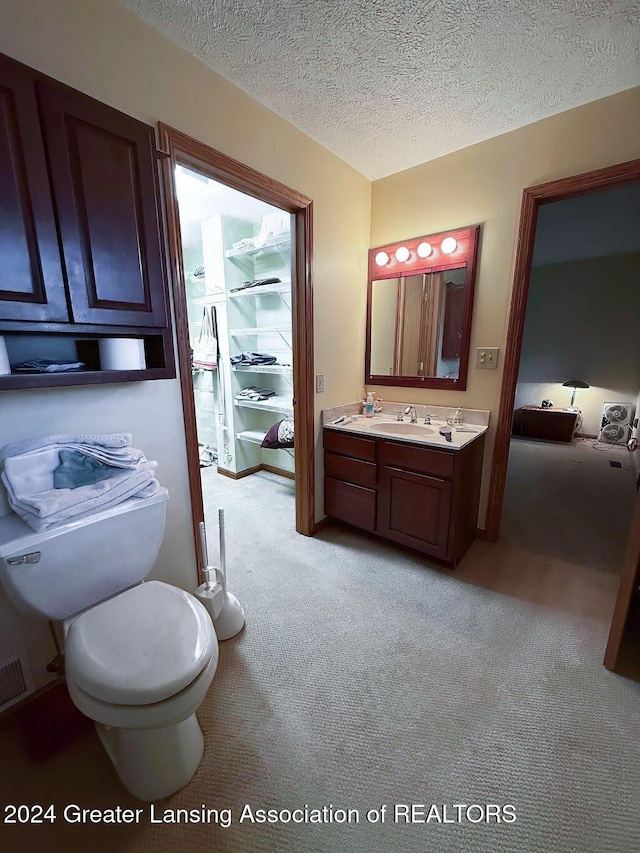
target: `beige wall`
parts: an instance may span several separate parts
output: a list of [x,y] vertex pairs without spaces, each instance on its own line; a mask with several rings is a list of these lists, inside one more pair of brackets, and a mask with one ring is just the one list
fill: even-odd
[[[316,411],[353,398],[354,390],[362,387],[366,266],[369,234],[370,182],[349,166],[120,7],[105,0],[3,0],[0,4],[0,51],[152,125],[160,119],[314,199],[315,367],[326,377],[324,394],[316,398]],[[178,380],[79,388],[0,392],[0,446],[21,437],[69,431],[96,432],[124,429],[133,433],[134,443],[159,462],[158,477],[170,492],[166,535],[153,575],[191,590],[197,583],[192,536],[180,391]],[[26,642],[35,665],[38,683],[47,678],[42,664],[50,650],[47,627],[17,617],[0,594],[0,661]],[[7,511],[0,495],[0,515]]]
[[471,339],[471,361],[473,365],[476,346],[500,346],[498,370],[478,370],[470,366],[467,392],[423,391],[383,388],[377,389],[385,399],[412,400],[443,405],[462,404],[471,408],[489,408],[492,416],[485,454],[485,473],[481,500],[480,523],[484,523],[490,466],[499,398],[515,243],[522,191],[525,187],[640,157],[640,87],[558,115],[373,183],[372,200],[371,246],[477,223],[483,224]]

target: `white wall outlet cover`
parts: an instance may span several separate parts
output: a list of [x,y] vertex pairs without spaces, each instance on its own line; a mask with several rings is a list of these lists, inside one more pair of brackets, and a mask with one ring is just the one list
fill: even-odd
[[316,374],[316,393],[324,393],[324,374]]
[[491,369],[495,369],[497,366],[499,347],[478,347],[476,353],[476,368]]

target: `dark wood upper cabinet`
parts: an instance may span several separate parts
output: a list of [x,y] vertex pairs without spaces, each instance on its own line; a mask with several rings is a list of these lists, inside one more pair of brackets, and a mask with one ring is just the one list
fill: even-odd
[[16,64],[0,55],[0,259],[2,271],[0,282],[0,317],[7,320],[64,322],[69,320],[60,252],[33,81]]
[[54,83],[37,82],[37,93],[43,125],[71,306],[74,323],[127,326],[163,327],[167,324],[154,133],[153,128],[101,103]]
[[[165,274],[164,245],[157,156],[154,128],[68,87],[0,53],[0,332],[7,347],[12,372],[0,375],[0,390],[173,378],[175,369]],[[101,338],[135,338],[144,351],[143,367],[137,359],[121,369],[113,369],[106,359],[103,364]],[[46,362],[65,362],[74,366],[61,372],[46,370]]]

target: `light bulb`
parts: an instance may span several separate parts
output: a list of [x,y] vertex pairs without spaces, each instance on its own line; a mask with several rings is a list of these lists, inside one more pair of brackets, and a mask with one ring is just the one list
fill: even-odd
[[417,253],[419,257],[424,258],[429,257],[432,252],[432,248],[429,242],[423,242],[418,245],[417,249]]
[[379,251],[375,257],[375,261],[378,266],[384,266],[388,263],[390,259],[388,254],[383,251]]
[[442,241],[441,245],[441,249],[444,254],[452,254],[457,247],[457,241],[451,237],[447,237]]
[[404,246],[401,246],[396,250],[395,255],[396,259],[400,262],[407,262],[410,256],[410,253],[408,248]]

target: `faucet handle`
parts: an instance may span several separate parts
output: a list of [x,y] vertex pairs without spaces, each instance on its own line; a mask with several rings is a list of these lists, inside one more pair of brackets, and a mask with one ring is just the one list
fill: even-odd
[[397,413],[396,420],[401,422],[404,420],[402,411],[398,411]]

